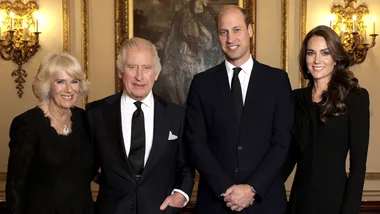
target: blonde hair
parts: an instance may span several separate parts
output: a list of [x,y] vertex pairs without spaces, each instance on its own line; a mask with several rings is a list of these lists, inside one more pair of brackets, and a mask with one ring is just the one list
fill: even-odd
[[40,65],[37,73],[34,79],[32,86],[33,91],[34,95],[38,98],[40,102],[47,101],[47,103],[50,99],[51,84],[54,78],[58,73],[63,71],[67,73],[70,77],[78,79],[80,83],[80,89],[78,93],[78,98],[82,98],[88,95],[88,87],[89,83],[83,70],[80,64],[76,58],[67,53],[49,53],[44,59]]
[[155,45],[153,44],[149,41],[145,39],[137,37],[133,37],[133,38],[126,40],[122,45],[118,54],[117,59],[117,68],[119,73],[124,73],[125,62],[126,62],[128,56],[127,55],[128,50],[132,49],[133,48],[137,48],[143,46],[150,48],[152,54],[154,58],[154,68],[155,74],[157,74],[161,71],[162,67],[160,61]]

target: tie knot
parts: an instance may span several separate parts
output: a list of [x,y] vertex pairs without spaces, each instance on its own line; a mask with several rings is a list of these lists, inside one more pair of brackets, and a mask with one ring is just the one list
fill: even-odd
[[134,102],[134,103],[137,108],[137,109],[141,110],[142,101],[141,103],[141,101],[138,101]]
[[241,67],[235,67],[234,69],[233,67],[234,75],[238,75],[242,69]]

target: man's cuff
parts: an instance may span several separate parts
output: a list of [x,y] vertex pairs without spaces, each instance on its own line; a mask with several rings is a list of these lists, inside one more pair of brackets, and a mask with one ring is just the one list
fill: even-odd
[[189,200],[189,197],[186,193],[179,189],[174,189],[172,192],[173,195],[176,191],[177,192],[181,194],[185,197],[185,202],[183,206],[184,207],[188,204]]

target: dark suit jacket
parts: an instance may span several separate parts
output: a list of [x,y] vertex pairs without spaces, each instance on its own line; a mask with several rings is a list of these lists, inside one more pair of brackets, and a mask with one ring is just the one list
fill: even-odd
[[[122,134],[120,105],[121,93],[120,93],[89,104],[87,112],[91,131],[91,139],[96,147],[97,155],[100,162],[101,170],[100,188],[95,207],[97,214],[120,214],[131,213],[148,214],[161,213],[159,207],[166,197],[171,194],[173,189],[177,188],[187,193],[190,197],[194,181],[193,180],[194,173],[188,165],[186,154],[181,138],[183,126],[184,112],[183,108],[175,104],[167,102],[154,95],[154,132],[152,148],[142,176],[139,182],[136,181],[129,165],[124,145]],[[179,138],[175,140],[168,140],[169,132],[170,131]]]
[[[312,87],[294,90],[295,110],[295,121],[293,129],[294,141],[292,145],[291,156],[287,165],[286,177],[290,174],[297,162],[297,169],[292,187],[289,208],[289,213],[294,214],[302,214],[306,213],[311,214],[355,214],[359,213],[362,193],[366,168],[366,161],[369,138],[369,98],[368,93],[364,88],[359,92],[350,91],[345,100],[347,111],[344,115],[333,117],[329,117],[327,123],[323,124],[319,119],[318,106],[312,100]],[[350,160],[349,177],[346,176],[346,157],[350,149]]]
[[224,62],[204,72],[194,76],[188,96],[185,135],[191,158],[200,175],[200,179],[196,209],[198,213],[235,213],[228,208],[220,195],[234,184],[250,184],[257,192],[256,203],[242,212],[260,214],[284,213],[286,205],[286,196],[283,179],[280,172],[287,153],[291,138],[290,130],[293,122],[293,105],[290,85],[287,75],[284,71],[264,65],[255,60],[244,105],[240,127],[239,127],[234,108],[226,70]]

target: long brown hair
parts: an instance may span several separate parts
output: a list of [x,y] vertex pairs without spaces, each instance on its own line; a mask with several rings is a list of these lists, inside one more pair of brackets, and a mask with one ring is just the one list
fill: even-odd
[[349,70],[350,61],[349,57],[342,44],[338,35],[329,27],[320,25],[314,28],[308,33],[303,41],[299,55],[299,63],[304,79],[309,80],[308,86],[313,88],[314,84],[313,78],[308,70],[306,61],[307,47],[308,42],[312,37],[317,36],[323,37],[325,40],[328,48],[333,59],[336,63],[334,67],[333,72],[326,91],[323,92],[322,97],[322,101],[319,103],[320,107],[320,119],[323,123],[327,123],[327,118],[331,116],[339,116],[345,114],[346,108],[344,101],[350,90],[359,91],[360,87],[358,83],[358,79],[354,77],[353,72]]

